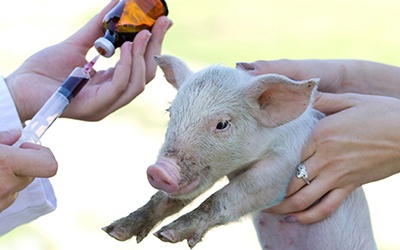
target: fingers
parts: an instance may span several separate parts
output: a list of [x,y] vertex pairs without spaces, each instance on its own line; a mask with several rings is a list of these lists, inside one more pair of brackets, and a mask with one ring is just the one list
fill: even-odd
[[114,92],[113,96],[110,96],[110,99],[113,104],[113,109],[116,109],[128,103],[144,90],[146,74],[146,67],[144,57],[147,45],[151,36],[151,32],[144,30],[139,32],[132,44],[126,42],[121,48],[121,56],[120,60],[115,67],[112,83],[112,91]]
[[357,103],[360,99],[360,95],[356,94],[352,94],[348,93],[344,94],[333,94],[329,93],[317,92],[315,96],[315,99],[313,105],[314,108],[328,115],[342,111],[351,107],[357,104]]
[[[281,203],[266,211],[271,213],[290,214],[290,221],[294,220],[303,223],[313,223],[323,219],[330,215],[338,208],[345,198],[353,189],[343,185],[342,179],[344,173],[340,172],[338,168],[329,167],[332,163],[332,158],[330,153],[332,150],[326,143],[330,142],[324,140],[330,137],[329,133],[331,126],[334,121],[328,117],[321,120],[315,129],[309,141],[302,152],[302,158],[301,162],[306,166],[306,170],[308,174],[308,180],[312,183],[307,186],[304,180],[293,177],[288,187],[287,196]],[[322,111],[329,113],[337,113],[358,104],[361,99],[358,95],[348,94],[335,94],[319,93],[316,101],[316,105]],[[318,204],[311,206],[311,205],[320,200]],[[333,125],[336,127],[341,125]]]
[[[84,26],[73,35],[66,40],[82,48],[85,52],[92,47],[95,40],[104,35],[103,30],[103,24],[102,24],[104,16],[120,1],[118,0],[112,0],[99,14],[94,17]],[[162,41],[166,32],[172,25],[172,21],[165,16],[161,16],[156,22],[152,30],[153,35],[154,33],[154,38],[149,44],[149,48],[147,54],[146,63],[148,60],[150,68],[155,68],[155,64],[154,60],[149,60],[151,56],[160,54]],[[153,78],[149,77],[149,81]]]
[[[86,112],[95,115],[85,119],[95,120],[99,120],[121,107],[127,104],[144,90],[146,69],[144,58],[144,56],[151,34],[148,30],[143,30],[137,34],[133,42],[126,42],[121,46],[120,53],[120,59],[115,66],[112,72],[112,80],[104,83],[98,88],[97,99],[92,101],[91,110]],[[97,76],[101,78],[100,74],[96,74],[92,80],[94,80]]]
[[[20,148],[12,147],[0,144],[0,203],[0,212],[10,206],[15,200],[17,198],[18,192],[27,187],[34,179],[34,177],[50,177],[56,174],[57,168],[57,163],[53,155],[49,149],[32,143],[23,143]],[[5,133],[0,133],[0,139],[5,139],[1,136]]]
[[92,47],[95,40],[102,36],[103,36],[102,23],[104,17],[120,0],[112,0],[107,6],[102,9],[100,13],[95,16],[85,25],[70,37],[66,40],[69,42],[77,46],[82,47],[85,53]]
[[250,74],[255,75],[266,74],[270,73],[281,74],[296,80],[303,80],[318,77],[318,75],[315,75],[312,69],[315,68],[313,65],[318,66],[321,64],[317,64],[315,60],[293,60],[281,59],[279,60],[273,60],[269,61],[261,60],[249,63],[240,62],[236,64],[236,68],[244,70]]
[[148,44],[147,49],[145,54],[146,70],[146,82],[151,81],[155,76],[157,65],[156,61],[154,59],[154,55],[160,55],[163,41],[166,33],[172,26],[173,22],[165,16],[161,16],[163,17],[158,18],[152,29],[152,36]]
[[[297,178],[296,176],[293,176],[291,181],[287,189],[286,197],[289,197],[298,192],[302,192],[311,191],[311,190],[305,180],[301,178]],[[313,181],[315,177],[316,177],[318,173],[316,169],[314,169],[312,164],[310,164],[311,158],[310,161],[304,161],[302,162],[306,169],[308,175],[307,179],[310,183],[313,182],[313,188],[316,186]],[[320,196],[316,195],[317,196],[314,200],[310,201],[300,201],[297,203],[305,203],[309,204],[315,201],[324,194]],[[289,210],[284,210],[288,212],[291,211],[289,207]],[[311,195],[306,197],[311,198]],[[302,195],[305,196],[306,194]]]
[[42,146],[30,143],[25,143],[21,145],[21,148],[18,148],[0,145],[1,156],[0,154],[0,167],[3,169],[7,168],[10,172],[10,169],[15,176],[37,177],[41,177],[46,178],[54,176],[57,172],[58,164],[54,156],[51,151],[47,148]]
[[128,90],[128,97],[129,101],[135,97],[144,90],[145,84],[154,78],[157,66],[154,56],[160,54],[163,40],[168,29],[173,25],[172,21],[165,16],[161,16],[156,22],[150,34],[147,30],[140,31],[133,42],[132,61],[130,72],[131,72],[129,86],[131,90],[130,95]]
[[298,210],[302,212],[292,213],[286,217],[290,217],[291,222],[298,222],[304,224],[310,224],[315,223],[324,219],[332,215],[336,211],[346,198],[353,190],[343,189],[337,189],[333,190],[327,194],[318,202],[318,201],[313,205],[309,208],[305,210]]
[[[339,123],[343,122],[339,119],[334,119],[334,114],[340,113],[356,106],[361,105],[369,100],[364,96],[357,94],[345,93],[347,94],[335,94],[320,92],[316,92],[315,99],[313,105],[316,109],[327,115],[327,117],[321,119],[314,130],[312,135],[310,139],[303,149],[301,162],[308,161],[311,157],[314,161],[315,157],[314,155],[321,140],[327,138],[327,136],[332,136],[331,129],[343,126]],[[321,147],[319,150],[321,151]]]
[[18,195],[18,190],[17,192],[13,192],[10,194],[8,194],[8,192],[5,194],[2,193],[2,190],[0,190],[0,213],[7,208],[13,204],[16,199]]
[[281,203],[267,211],[274,213],[278,213],[283,214],[296,212],[305,210],[322,197],[328,192],[327,186],[329,186],[324,178],[316,178],[318,174],[318,170],[316,169],[316,165],[312,164],[312,157],[308,161],[303,162],[304,166],[306,166],[306,170],[308,174],[308,180],[310,181],[310,185],[307,185],[305,181],[294,176],[288,188],[286,197]]
[[21,130],[17,129],[8,131],[0,132],[0,144],[10,145],[14,144],[20,137],[21,135]]
[[[90,86],[86,87],[66,111],[63,115],[66,117],[71,117],[93,121],[100,120],[111,113],[127,104],[143,91],[147,82],[154,78],[157,66],[153,56],[160,54],[163,40],[167,31],[172,25],[172,21],[163,15],[156,22],[151,33],[147,30],[140,31],[132,42],[125,42],[120,49],[120,59],[112,70],[96,72],[90,80]],[[78,103],[78,99],[86,103],[85,108],[78,111],[75,107]],[[80,99],[84,92],[94,98],[84,100]],[[70,114],[70,110],[73,110],[74,114]],[[75,38],[79,38],[78,34]]]
[[323,91],[335,93],[336,92],[343,92],[343,85],[347,72],[345,65],[349,63],[345,60],[317,60],[313,59],[307,60],[294,60],[283,59],[279,60],[266,61],[262,60],[250,63],[237,63],[236,67],[247,72],[248,73],[254,75],[266,74],[271,73],[284,75],[295,80],[304,80],[314,78],[319,78],[320,80],[318,88]]
[[7,172],[7,168],[4,168],[4,165],[0,165],[0,184],[1,182],[0,189],[0,212],[2,211],[11,205],[16,199],[18,195],[18,192],[22,190],[28,186],[34,179],[33,177],[19,176],[14,175],[14,173],[9,173]]
[[101,112],[96,112],[97,116],[91,118],[97,120],[102,118],[110,113],[127,104],[143,91],[147,82],[154,78],[157,66],[153,56],[160,54],[161,50],[161,46],[166,32],[172,26],[172,21],[165,17],[160,17],[157,21],[151,33],[147,30],[143,30],[137,34],[133,42],[125,42],[121,47],[120,53],[120,58],[115,67],[113,74],[112,82],[102,85],[100,90],[101,94],[102,103],[96,105],[98,109],[102,109]]
[[324,176],[315,176],[318,171],[314,165],[309,160],[303,163],[306,166],[309,176],[310,185],[306,185],[304,180],[302,179],[293,178],[288,193],[289,195],[282,202],[275,206],[266,210],[269,213],[288,214],[289,222],[298,222],[306,224],[317,222],[330,216],[342,203],[348,194],[352,192],[355,188],[349,187],[335,188],[331,189],[331,187],[335,187],[335,179],[331,179]]
[[139,90],[135,94],[135,96],[143,91],[145,86],[146,80],[146,73],[147,69],[146,67],[145,56],[146,50],[151,40],[152,34],[146,30],[139,33],[139,37],[134,41],[133,48],[133,52],[132,64],[130,69],[131,73],[130,81],[130,85],[135,85],[135,89]]

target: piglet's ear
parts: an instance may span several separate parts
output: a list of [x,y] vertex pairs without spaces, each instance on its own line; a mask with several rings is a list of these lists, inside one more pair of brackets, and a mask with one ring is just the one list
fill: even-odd
[[311,104],[313,100],[313,93],[318,83],[319,79],[314,79],[303,81],[295,81],[281,75],[272,74],[260,75],[246,90],[246,94],[250,101],[258,111],[256,115],[261,124],[267,127],[275,127],[289,122],[299,117]]
[[193,74],[193,73],[186,64],[181,60],[175,57],[166,55],[162,55],[164,56],[155,56],[155,59],[157,63],[163,71],[168,82],[174,86],[177,90],[182,85],[187,78]]

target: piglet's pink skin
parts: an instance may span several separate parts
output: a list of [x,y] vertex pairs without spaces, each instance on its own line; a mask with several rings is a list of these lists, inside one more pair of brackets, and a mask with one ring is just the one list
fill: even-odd
[[149,183],[156,189],[163,190],[171,196],[175,196],[184,195],[190,193],[196,189],[199,185],[199,178],[198,178],[189,182],[183,182],[181,176],[180,172],[181,170],[174,158],[161,157],[158,161],[147,169],[147,175]]
[[135,235],[138,243],[160,222],[168,216],[178,212],[186,205],[224,176],[229,177],[229,184],[211,195],[197,208],[158,230],[154,235],[164,241],[173,243],[186,240],[190,248],[194,247],[211,228],[229,223],[251,214],[259,236],[260,244],[263,249],[376,249],[371,227],[367,203],[361,188],[352,193],[332,216],[320,222],[310,225],[302,225],[283,220],[285,216],[270,215],[261,211],[278,203],[284,196],[289,182],[296,172],[296,167],[300,162],[301,150],[318,122],[324,116],[312,107],[314,93],[317,87],[318,79],[295,81],[284,76],[273,74],[252,76],[242,71],[218,65],[193,73],[183,61],[170,56],[162,56],[155,59],[164,72],[166,79],[179,91],[169,108],[170,118],[164,140],[156,162],[148,168],[147,174],[150,185],[159,190],[143,207],[103,228],[109,235],[119,240],[126,240]]
[[180,169],[176,162],[175,158],[171,158],[161,157],[155,164],[150,166],[147,170],[147,175],[149,183],[155,188],[158,189],[163,190],[168,193],[173,193],[178,191],[179,187],[180,177],[181,179],[180,173]]

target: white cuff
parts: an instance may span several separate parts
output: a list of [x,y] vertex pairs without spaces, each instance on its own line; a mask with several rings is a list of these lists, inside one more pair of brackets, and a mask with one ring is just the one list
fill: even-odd
[[53,189],[49,180],[42,178],[36,178],[31,184],[19,193],[17,198],[15,202],[9,207],[0,213],[0,236],[5,234],[9,232],[19,226],[23,224],[28,223],[38,218],[43,215],[47,214],[55,210],[57,204],[55,195]]

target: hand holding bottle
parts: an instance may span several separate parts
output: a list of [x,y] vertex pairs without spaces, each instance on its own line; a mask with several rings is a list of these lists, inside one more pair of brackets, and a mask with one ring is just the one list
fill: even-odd
[[94,45],[100,54],[106,57],[111,57],[114,53],[116,48],[120,47],[125,41],[133,41],[136,35],[142,30],[151,30],[156,21],[159,17],[168,15],[168,9],[165,0],[121,0],[111,11],[106,14],[103,20],[103,26],[105,33],[104,37],[99,38],[95,41]]
[[[121,48],[121,56],[115,67],[104,71],[94,71],[88,83],[61,116],[71,118],[92,121],[100,120],[119,108],[127,104],[143,91],[145,84],[154,78],[157,65],[152,57],[160,54],[162,41],[166,32],[172,25],[172,21],[165,17],[161,17],[156,21],[151,34],[148,30],[140,31],[133,42],[126,42]],[[46,101],[77,65],[83,65],[87,63],[85,56],[89,49],[93,47],[94,41],[103,35],[102,25],[103,17],[120,1],[114,0],[78,31],[61,43],[38,52],[26,60],[19,68],[5,79],[15,102],[22,122],[30,119],[43,105]]]

